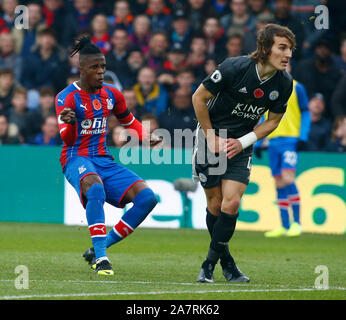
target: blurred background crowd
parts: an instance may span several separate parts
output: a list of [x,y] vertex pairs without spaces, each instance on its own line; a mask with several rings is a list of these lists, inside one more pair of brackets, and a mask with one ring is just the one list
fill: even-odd
[[[79,79],[78,54],[71,58],[68,53],[75,38],[81,35],[89,35],[94,43],[99,46],[105,55],[107,64],[105,81],[113,84],[123,92],[129,109],[142,121],[150,121],[150,129],[163,128],[172,133],[174,129],[196,129],[196,120],[191,100],[192,94],[204,77],[213,71],[225,58],[246,55],[256,49],[256,32],[269,23],[277,23],[289,27],[296,35],[297,47],[293,54],[291,73],[296,80],[303,84],[308,94],[311,125],[307,151],[321,151],[346,152],[346,1],[326,0],[121,0],[114,1],[98,0],[54,0],[32,1],[1,0],[0,11],[0,144],[61,145],[54,105],[55,95],[69,84]],[[109,122],[108,145],[120,147],[124,144],[124,130],[113,117]],[[315,7],[322,4],[327,5],[329,12],[329,29],[317,29]],[[15,8],[20,5],[26,5],[29,14],[28,29],[16,28],[17,14]]]

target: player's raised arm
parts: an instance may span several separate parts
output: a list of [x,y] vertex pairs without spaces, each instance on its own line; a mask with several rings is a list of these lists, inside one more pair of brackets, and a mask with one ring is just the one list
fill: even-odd
[[65,99],[61,95],[57,95],[55,101],[56,112],[58,119],[58,123],[60,135],[62,139],[67,146],[73,146],[76,140],[77,136],[76,129],[77,125],[76,124],[76,116],[74,111],[75,107],[74,105],[74,101],[69,94]]

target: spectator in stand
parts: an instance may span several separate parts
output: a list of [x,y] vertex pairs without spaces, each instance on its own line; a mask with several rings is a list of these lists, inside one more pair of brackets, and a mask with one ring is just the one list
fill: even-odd
[[186,65],[186,53],[181,49],[173,46],[167,53],[167,58],[162,68],[157,71],[158,78],[158,82],[165,86],[165,90],[170,91],[176,80],[176,76],[180,69],[184,68]]
[[54,104],[55,100],[55,91],[53,87],[45,86],[40,89],[39,94],[40,92],[39,104],[38,108],[30,111],[27,116],[27,122],[31,124],[31,125],[27,127],[26,135],[29,140],[33,138],[38,134],[41,133],[41,129],[45,119],[47,116],[52,114],[55,115],[55,108]]
[[46,28],[45,24],[42,21],[42,9],[39,3],[34,2],[27,5],[28,11],[28,29],[24,29],[14,28],[11,31],[15,41],[15,49],[16,53],[22,55],[23,59],[28,57],[31,53],[31,50],[36,43],[37,38],[40,31]]
[[191,96],[197,88],[196,79],[196,78],[192,69],[187,67],[188,68],[183,68],[178,71],[176,78],[176,87],[180,87],[185,89],[185,90],[189,91]]
[[331,121],[323,117],[324,112],[325,108],[325,103],[323,95],[319,93],[317,93],[310,99],[309,103],[309,107],[311,122],[309,136],[307,144],[307,151],[323,151],[326,149],[328,142],[330,138],[331,128]]
[[248,4],[250,13],[254,16],[257,17],[261,14],[264,13],[270,13],[270,11],[266,0],[248,0]]
[[235,34],[230,35],[226,43],[227,56],[225,58],[230,57],[228,58],[235,57],[242,55],[243,45],[243,37],[242,35],[238,33],[233,33]]
[[15,52],[15,46],[14,39],[11,33],[1,33],[0,36],[0,67],[1,69],[7,67],[13,70],[14,71],[15,79],[19,82],[20,78],[22,70],[22,57]]
[[0,145],[11,144],[20,144],[20,141],[18,136],[16,135],[18,134],[11,134],[11,130],[10,130],[8,121],[5,115],[0,113]]
[[339,116],[346,115],[346,74],[345,72],[343,76],[340,80],[336,86],[331,99],[331,106],[333,118],[335,118]]
[[213,55],[208,55],[203,66],[203,69],[201,73],[195,73],[196,75],[196,82],[199,83],[203,81],[207,75],[211,74],[216,68],[218,64],[218,62],[217,58]]
[[108,21],[106,15],[102,14],[96,14],[93,18],[91,22],[92,38],[92,43],[93,43],[98,46],[104,55],[105,55],[111,50],[111,46],[109,32],[108,34],[109,28]]
[[13,102],[11,102],[14,92],[17,88],[21,88],[21,85],[17,82],[15,80],[13,70],[9,68],[3,68],[1,69],[0,70],[0,112],[8,116],[9,111]]
[[[118,28],[113,31],[113,34],[111,39],[112,49],[105,57],[106,61],[107,70],[113,71],[118,77],[124,87],[126,80],[128,73],[128,69],[127,60],[130,51],[129,46],[128,34],[126,29],[122,28]],[[124,78],[124,83],[123,81]]]
[[164,32],[157,32],[152,35],[150,40],[149,42],[149,46],[150,50],[147,57],[147,65],[154,69],[156,71],[162,68],[166,59],[166,52],[168,48],[169,44],[167,36],[168,35]]
[[196,33],[192,38],[190,46],[190,51],[187,58],[187,64],[194,69],[203,68],[207,54],[207,46],[206,39],[202,33]]
[[208,14],[214,15],[220,18],[230,13],[229,1],[227,0],[211,0],[210,3],[208,12],[210,13]]
[[158,116],[167,109],[168,99],[168,95],[166,91],[157,81],[155,70],[149,67],[145,66],[139,71],[138,76],[138,83],[134,85],[133,89],[136,93],[136,97],[138,101],[140,107],[141,113],[150,112]]
[[[67,84],[67,81],[69,77],[73,77],[73,75],[76,75],[76,78],[79,79],[79,53],[76,53],[75,55],[71,57],[68,53],[67,58],[62,64],[57,72],[56,77],[54,77],[54,83],[53,87],[55,88],[56,92],[59,92],[65,88]],[[70,49],[68,49],[69,53]]]
[[171,17],[169,8],[165,6],[165,1],[163,0],[148,0],[148,7],[146,11],[146,13],[148,16],[151,22],[151,31],[155,33],[155,32],[162,31],[166,31],[170,29],[172,20]]
[[110,26],[111,34],[116,29],[121,28],[126,29],[127,33],[130,34],[132,33],[133,24],[134,16],[135,15],[131,14],[131,9],[128,1],[126,0],[119,0],[114,2],[113,15],[112,15],[108,17],[108,21]]
[[326,106],[325,115],[327,117],[332,118],[331,96],[335,88],[341,77],[341,72],[335,64],[332,58],[332,53],[329,42],[323,39],[321,39],[317,44],[314,53],[315,53],[314,57],[304,60],[298,63],[293,73],[294,78],[305,86],[309,97],[310,97],[316,93],[322,93],[324,97]]
[[[196,118],[193,106],[192,107],[191,93],[188,88],[178,87],[175,91],[172,98],[172,103],[170,108],[160,115],[159,119],[160,127],[168,130],[172,138],[172,147],[184,148],[187,147],[192,147],[192,140],[190,141],[184,139],[180,140],[179,135],[175,135],[174,132],[175,129],[190,129],[192,133],[196,128]],[[190,138],[194,137],[191,133]]]
[[41,128],[42,132],[36,135],[33,139],[29,139],[28,142],[29,144],[51,146],[57,145],[61,145],[62,141],[60,137],[57,118],[55,114],[51,114],[53,115],[49,115],[45,118]]
[[141,118],[141,122],[143,126],[148,134],[151,134],[156,130],[160,128],[159,125],[158,117],[154,114],[149,112],[147,112],[143,114]]
[[141,114],[140,113],[140,107],[137,100],[136,93],[133,88],[129,87],[128,88],[124,88],[122,92],[124,96],[126,104],[128,109],[136,118],[140,119]]
[[170,34],[171,35],[170,40],[171,45],[177,48],[179,48],[185,51],[188,51],[191,41],[191,30],[189,26],[189,21],[187,15],[183,14],[179,15],[176,15],[173,20],[172,26],[172,30]]
[[316,42],[320,38],[326,35],[326,30],[323,29],[321,30],[316,29],[315,25],[315,21],[314,17],[316,17],[315,8],[319,5],[323,4],[323,1],[319,0],[293,0],[292,2],[291,11],[292,15],[301,23],[304,28],[305,32],[305,39],[303,43],[303,56],[307,58],[312,54],[313,54],[312,50],[314,47]]
[[4,0],[2,1],[1,2],[1,8],[3,13],[2,16],[5,22],[8,29],[12,29],[15,27],[14,25],[16,17],[15,9],[19,4],[20,3],[16,0]]
[[254,30],[250,30],[246,32],[245,33],[243,37],[243,53],[245,54],[249,54],[255,51],[256,49],[256,41],[258,32],[263,29],[266,25],[273,22],[274,20],[274,16],[269,12],[264,12],[257,15],[256,29]]
[[56,77],[61,66],[65,60],[66,52],[57,46],[54,30],[47,28],[40,31],[38,38],[38,44],[33,51],[31,55],[28,56],[23,67],[23,71],[21,79],[21,83],[28,89],[38,89],[43,86],[48,85],[53,87],[56,82]]
[[327,147],[327,151],[334,152],[345,153],[346,151],[346,116],[341,116],[335,120],[336,124],[335,133],[335,140],[330,142]]
[[254,16],[246,9],[248,9],[247,5],[246,0],[231,0],[230,3],[231,12],[221,18],[220,22],[224,30],[225,35],[228,36],[232,33],[237,32],[243,34],[248,31],[256,29],[256,20]]
[[126,76],[124,76],[121,80],[123,84],[124,87],[131,87],[137,82],[137,78],[139,70],[144,66],[145,60],[142,51],[138,48],[133,48],[129,53],[127,60],[127,64],[128,68]]
[[178,47],[172,46],[168,52],[167,53],[167,58],[164,63],[163,68],[163,70],[171,74],[175,77],[176,77],[178,71],[182,68],[186,67],[186,52],[182,49]]
[[73,6],[69,13],[65,18],[64,38],[64,42],[65,46],[69,46],[73,45],[74,39],[82,32],[84,32],[90,29],[91,22],[96,13],[95,5],[93,0],[73,0]]
[[27,90],[23,88],[18,88],[14,91],[11,103],[12,103],[11,107],[9,111],[8,122],[14,126],[18,128],[19,137],[22,142],[26,141],[27,137],[27,132],[29,132],[28,127],[32,125],[27,121],[29,112],[29,110],[27,107]]
[[346,74],[346,36],[345,36],[341,39],[340,44],[340,54],[336,56],[333,56],[333,58],[337,67],[342,70],[342,72]]
[[42,12],[46,27],[50,27],[54,30],[57,37],[57,42],[61,45],[65,47],[68,45],[65,42],[64,31],[65,27],[68,22],[66,18],[68,15],[68,11],[62,0],[43,0],[43,5]]
[[111,130],[110,135],[106,138],[108,138],[108,142],[107,145],[110,146],[120,148],[124,146],[127,142],[129,137],[129,135],[127,131],[123,126],[119,125],[117,125]]
[[219,63],[225,55],[226,51],[225,46],[226,40],[223,29],[219,22],[218,18],[214,17],[210,17],[205,20],[205,22],[203,27],[203,31],[206,39],[207,47],[207,55],[215,55]]
[[146,15],[140,15],[135,17],[133,25],[133,32],[129,37],[129,42],[135,47],[137,47],[141,49],[144,55],[147,55],[149,52],[149,43],[151,36],[151,23],[149,19]]
[[208,14],[208,2],[205,0],[188,0],[188,3],[189,7],[187,11],[189,15],[189,18],[190,26],[194,32],[200,32],[203,28],[205,18]]
[[292,14],[292,0],[274,0],[275,4],[275,20],[274,22],[280,25],[288,27],[295,35],[296,39],[296,48],[293,52],[292,59],[292,68],[295,62],[302,58],[303,43],[305,39],[305,30],[303,24],[296,18]]

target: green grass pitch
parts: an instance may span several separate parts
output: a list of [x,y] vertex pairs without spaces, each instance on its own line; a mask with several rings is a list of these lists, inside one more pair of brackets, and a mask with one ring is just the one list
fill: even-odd
[[[304,234],[297,238],[266,239],[261,232],[236,231],[230,243],[230,249],[240,269],[252,279],[249,284],[234,284],[226,283],[221,272],[220,264],[216,266],[214,274],[215,284],[200,284],[195,281],[209,245],[209,236],[207,230],[175,229],[154,229],[140,228],[126,239],[107,251],[115,272],[114,276],[97,276],[84,261],[80,255],[91,245],[88,228],[59,225],[37,224],[0,223],[0,300],[44,299],[55,300],[81,299],[164,300],[244,300],[329,299],[344,300],[346,296],[346,264],[345,235]],[[323,275],[315,272],[317,267],[322,265],[327,269],[328,289],[320,290],[315,287],[316,278]],[[28,272],[28,288],[17,289],[16,285],[24,284],[20,277],[25,274],[14,272],[18,265],[26,265]]]

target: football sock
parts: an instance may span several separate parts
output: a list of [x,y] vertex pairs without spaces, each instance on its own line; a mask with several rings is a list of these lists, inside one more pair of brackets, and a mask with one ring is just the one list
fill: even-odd
[[[206,223],[210,236],[211,237],[212,237],[213,229],[215,224],[219,217],[214,215],[206,208],[207,215],[206,216]],[[233,259],[229,251],[229,249],[228,245],[224,247],[224,251],[220,256],[221,259],[223,260]]]
[[106,257],[106,231],[104,211],[103,206],[106,198],[104,188],[102,184],[93,184],[86,194],[87,201],[86,208],[86,216],[93,246],[95,251],[95,255],[96,259]]
[[239,213],[235,214],[228,214],[220,211],[220,215],[214,225],[210,247],[207,257],[212,263],[216,264],[218,259],[222,256],[228,246],[229,241],[233,235],[234,231],[235,231],[236,223]]
[[107,235],[106,242],[106,246],[107,248],[116,243],[120,241],[133,232],[144,220],[147,216],[153,209],[157,203],[157,199],[154,193],[151,189],[147,188],[138,193],[133,200],[133,206],[124,214],[119,222],[111,229]]
[[277,201],[280,211],[282,226],[287,229],[289,229],[290,224],[289,219],[289,215],[288,211],[289,205],[287,194],[287,190],[286,187],[281,187],[283,188],[277,188]]
[[297,188],[295,183],[293,183],[287,186],[286,187],[287,193],[290,205],[291,205],[293,213],[293,218],[294,222],[299,223],[300,223],[300,197],[299,192]]

